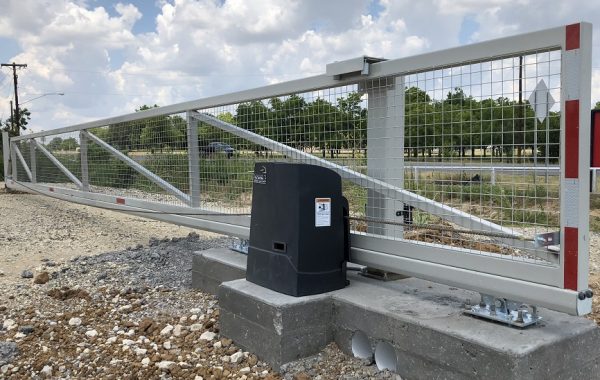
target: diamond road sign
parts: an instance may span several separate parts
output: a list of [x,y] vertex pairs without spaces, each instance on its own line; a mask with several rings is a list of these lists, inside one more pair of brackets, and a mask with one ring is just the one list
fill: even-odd
[[546,85],[543,79],[537,84],[535,89],[532,93],[528,100],[532,106],[534,110],[537,119],[542,123],[548,115],[550,110],[554,105],[556,103]]

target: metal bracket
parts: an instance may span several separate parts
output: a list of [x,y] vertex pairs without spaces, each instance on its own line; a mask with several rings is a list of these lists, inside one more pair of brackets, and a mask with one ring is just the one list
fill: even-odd
[[244,254],[248,254],[249,243],[249,239],[233,239],[230,248],[231,250]]
[[537,324],[542,319],[537,312],[537,306],[530,306],[517,301],[496,297],[492,295],[481,294],[481,302],[477,305],[472,305],[470,300],[466,300],[464,313],[470,315],[517,327],[522,328]]
[[364,267],[360,272],[362,276],[386,282],[390,281],[394,281],[407,278],[409,277],[401,274],[400,274],[382,270],[377,269],[368,267]]

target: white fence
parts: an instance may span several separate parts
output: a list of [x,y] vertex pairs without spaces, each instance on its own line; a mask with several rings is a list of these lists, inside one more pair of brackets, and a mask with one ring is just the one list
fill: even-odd
[[[284,160],[325,166],[339,173],[344,181],[344,193],[350,202],[352,228],[351,261],[375,268],[406,274],[579,315],[591,312],[591,298],[585,295],[588,288],[589,200],[589,114],[591,66],[591,25],[583,23],[401,59],[381,60],[366,57],[330,64],[323,75],[139,112],[10,139],[4,159],[8,187],[245,238],[249,232],[253,164],[264,160]],[[547,242],[547,236],[559,236],[559,241]],[[463,173],[478,170],[478,176]]]

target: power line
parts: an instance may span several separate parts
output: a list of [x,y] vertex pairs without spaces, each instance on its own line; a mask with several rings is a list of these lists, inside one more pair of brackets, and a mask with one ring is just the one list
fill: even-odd
[[[302,75],[321,74],[316,72],[301,72],[303,73],[295,72],[297,73],[251,74],[229,74],[225,73],[211,74],[187,74],[179,73],[178,78],[196,78],[219,77],[254,77],[275,76],[280,77]],[[50,71],[76,72],[107,75],[117,73],[118,69],[112,70],[95,70],[83,69],[72,67],[64,67],[62,68],[54,68]],[[173,72],[169,70],[145,70],[145,73],[139,73],[119,72],[119,75],[128,76],[138,76],[143,77],[154,76],[158,76]]]

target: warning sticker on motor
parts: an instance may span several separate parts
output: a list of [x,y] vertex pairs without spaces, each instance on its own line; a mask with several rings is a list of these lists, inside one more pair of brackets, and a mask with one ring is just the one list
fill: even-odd
[[331,226],[331,198],[315,198],[315,227]]

